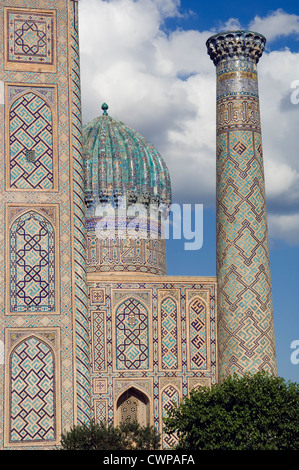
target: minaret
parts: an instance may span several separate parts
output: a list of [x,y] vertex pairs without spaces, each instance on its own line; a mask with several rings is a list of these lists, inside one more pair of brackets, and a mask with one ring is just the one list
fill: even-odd
[[271,283],[267,226],[261,130],[257,72],[257,64],[263,52],[266,40],[262,35],[248,31],[233,31],[214,35],[207,40],[208,53],[216,67],[217,79],[217,269],[218,291],[218,345],[219,380],[234,373],[239,375],[256,372],[263,369],[276,375],[276,366]]

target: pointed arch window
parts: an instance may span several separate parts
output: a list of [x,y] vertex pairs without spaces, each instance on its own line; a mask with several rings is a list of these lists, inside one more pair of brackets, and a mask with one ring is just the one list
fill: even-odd
[[55,263],[56,265],[55,242],[55,233],[54,228],[50,220],[34,210],[31,210],[24,213],[14,220],[10,228],[9,249],[9,256],[8,263],[10,267],[10,275],[9,294],[8,298],[9,304],[9,309],[11,313],[54,313],[57,309],[55,290],[56,276]]
[[131,387],[122,394],[119,398],[117,402],[117,417],[118,423],[125,423],[137,421],[141,426],[145,426],[150,424],[149,401],[148,397],[142,392],[133,387]]

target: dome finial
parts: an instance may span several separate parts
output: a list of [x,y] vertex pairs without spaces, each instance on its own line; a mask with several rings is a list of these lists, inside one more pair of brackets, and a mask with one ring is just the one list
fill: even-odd
[[108,113],[107,114],[108,106],[106,103],[103,103],[101,107],[103,111],[103,115],[107,115]]

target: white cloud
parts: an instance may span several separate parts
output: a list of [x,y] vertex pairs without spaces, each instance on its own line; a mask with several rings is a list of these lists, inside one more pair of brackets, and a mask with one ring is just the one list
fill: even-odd
[[292,245],[299,245],[299,214],[292,214],[284,215],[270,214],[268,217],[268,221],[269,235],[270,239],[282,240]]
[[291,86],[294,79],[299,76],[299,54],[287,51],[274,51],[270,53],[265,53],[259,63],[259,83],[261,108],[262,130],[266,185],[269,208],[274,211],[292,209],[299,207],[299,168],[298,149],[299,104],[293,104],[291,99],[294,90]]
[[242,26],[238,18],[229,18],[225,23],[221,23],[220,26],[221,31],[229,31],[238,30],[242,29]]
[[294,199],[298,204],[299,196],[299,172],[292,168],[288,165],[284,163],[268,160],[265,165],[267,178],[266,181],[267,197],[274,200],[281,201],[286,197],[289,204]]
[[[105,2],[97,0],[80,0],[80,29],[83,120],[87,122],[101,113],[100,106],[103,101],[108,103],[111,116],[122,121],[141,132],[155,145],[165,158],[171,173],[175,197],[189,199],[204,200],[213,197],[213,182],[215,178],[214,146],[215,126],[215,69],[207,54],[205,43],[211,33],[195,31],[176,31],[167,36],[161,29],[165,16],[177,14],[178,1],[169,2],[120,0]],[[196,178],[196,167],[202,170],[201,179]]]
[[[168,16],[180,16],[178,0],[79,0],[80,22],[81,68],[83,119],[85,123],[102,113],[100,107],[103,101],[108,102],[110,115],[139,131],[155,145],[164,157],[170,171],[175,202],[191,202],[214,204],[216,177],[215,163],[216,107],[215,99],[216,77],[215,68],[207,54],[205,42],[216,31],[185,31],[181,29],[168,34],[163,29],[163,22]],[[291,103],[291,83],[299,77],[299,54],[286,50],[282,51],[265,52],[258,65],[267,196],[270,213],[278,214],[299,207],[299,193],[298,189],[299,161],[297,153],[297,137],[299,121],[299,106]],[[257,17],[249,25],[273,39],[278,34],[289,34],[297,30],[298,17],[279,10],[262,19]],[[230,18],[224,26],[228,29],[239,29],[240,24],[238,18]]]
[[258,32],[262,34],[266,37],[269,42],[282,36],[287,36],[291,34],[299,34],[299,16],[294,14],[290,14],[285,12],[281,9],[277,9],[279,10],[269,12],[269,13],[266,17],[262,18],[260,16],[256,16],[249,24],[249,29]]
[[158,9],[158,10],[162,12],[162,14],[168,17],[181,16],[178,11],[178,7],[180,6],[180,0],[153,0],[154,6],[155,4]]

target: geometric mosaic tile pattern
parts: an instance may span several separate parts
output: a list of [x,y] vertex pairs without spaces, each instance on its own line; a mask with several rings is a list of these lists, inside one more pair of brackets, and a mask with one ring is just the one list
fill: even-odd
[[[0,17],[0,28],[6,40],[4,71],[8,99],[6,108],[7,188],[8,202],[6,206],[6,223],[11,236],[6,238],[7,284],[5,327],[10,328],[5,375],[6,379],[5,437],[7,446],[54,446],[59,438],[61,426],[86,422],[92,417],[114,423],[118,416],[127,417],[138,416],[142,404],[146,404],[147,416],[162,434],[164,449],[174,446],[177,438],[165,435],[161,419],[172,404],[188,396],[190,389],[217,382],[216,279],[194,279],[142,276],[141,272],[156,274],[164,271],[166,258],[164,242],[151,240],[151,245],[139,239],[116,246],[114,239],[97,244],[90,232],[88,236],[90,303],[88,308],[86,285],[85,215],[81,123],[80,82],[77,1],[54,1],[50,11],[5,8],[5,28]],[[218,65],[217,135],[218,201],[217,250],[220,326],[220,374],[274,367],[271,287],[266,224],[261,137],[255,62],[258,55],[256,47],[253,53],[255,61],[242,57],[232,63],[228,59]],[[115,271],[104,280],[99,281],[99,272]],[[56,71],[56,51],[59,59],[58,75],[46,75]],[[56,332],[41,328],[41,324],[55,326]],[[58,50],[68,38],[68,52]],[[59,143],[59,162],[55,161],[55,145]],[[58,331],[63,335],[63,343],[58,342]],[[46,0],[40,0],[41,8],[47,7]],[[56,173],[59,164],[59,188]],[[119,270],[127,271],[123,277]]]
[[72,183],[71,191],[72,195],[73,249],[72,248],[73,266],[74,309],[73,314],[75,322],[75,368],[75,400],[76,404],[75,415],[75,423],[79,424],[90,420],[91,406],[90,362],[89,349],[89,324],[87,308],[86,263],[85,220],[85,210],[83,180],[84,173],[82,151],[81,95],[80,90],[80,68],[78,28],[78,1],[69,1],[70,43],[70,53],[69,57],[71,74],[70,92],[71,114],[71,154],[70,158],[71,166],[71,172],[70,176]]
[[107,405],[106,400],[99,400],[95,401],[95,420],[99,422],[102,421],[106,421],[107,418],[106,417],[107,409],[106,411]]
[[50,10],[46,12],[37,10],[15,10],[11,8],[7,8],[5,12],[6,34],[6,53],[5,58],[6,68],[11,69],[28,70],[40,70],[42,68],[50,71],[55,69],[55,12]]
[[136,131],[109,116],[107,112],[108,106],[104,103],[102,107],[103,115],[93,120],[83,127],[83,151],[85,163],[85,190],[89,208],[95,206],[86,213],[94,217],[97,205],[110,203],[114,205],[119,197],[125,197],[129,205],[141,203],[146,204],[169,205],[171,201],[171,184],[168,169],[163,159],[155,147]]
[[178,369],[178,345],[177,304],[175,300],[170,297],[166,297],[161,303],[161,363],[162,369],[173,370]]
[[53,227],[49,220],[33,210],[21,215],[13,222],[10,232],[10,310],[12,313],[55,312],[55,239]]
[[12,354],[10,362],[11,373],[10,422],[10,442],[15,443],[19,442],[50,441],[55,440],[55,415],[54,392],[54,364],[52,350],[43,342],[33,337],[31,337],[22,341],[15,349]]
[[[161,235],[164,223],[164,217],[159,215],[158,207],[170,206],[171,198],[171,185],[168,169],[160,154],[148,141],[137,132],[122,123],[109,117],[106,104],[102,105],[103,115],[93,120],[83,128],[83,156],[85,165],[84,172],[84,185],[86,205],[87,253],[87,273],[124,272],[136,272],[156,274],[166,274],[166,256],[165,239]],[[112,210],[107,211],[109,205]],[[138,224],[136,218],[138,212]]]
[[[2,132],[0,159],[2,167],[6,173],[6,188],[2,184],[1,194],[2,204],[1,208],[2,228],[0,232],[1,245],[5,246],[6,258],[0,260],[0,284],[7,294],[1,296],[2,303],[1,338],[6,328],[31,328],[32,336],[41,325],[60,328],[63,336],[59,357],[61,361],[61,384],[58,388],[55,404],[56,428],[54,440],[50,440],[50,420],[47,432],[47,422],[38,422],[45,431],[45,439],[30,440],[34,430],[26,428],[27,436],[20,447],[52,447],[58,443],[60,425],[64,429],[73,424],[90,418],[89,361],[88,324],[86,316],[87,297],[85,284],[84,221],[83,181],[79,180],[83,172],[81,149],[80,77],[79,68],[77,17],[77,2],[72,0],[34,1],[25,0],[20,2],[12,0],[4,3],[9,7],[1,7],[0,24],[2,56],[5,60],[0,72],[1,81],[5,83],[5,105],[0,106],[2,124],[5,117],[5,136]],[[15,258],[16,275],[12,272],[12,283],[10,277],[9,257],[11,242],[9,236],[10,229],[15,233],[18,245]],[[8,407],[0,407],[0,423],[8,422]],[[11,380],[7,372],[5,385],[0,387],[1,403]],[[24,230],[21,234],[21,221],[25,212],[34,214],[33,218],[24,220]],[[6,436],[4,447],[18,447],[17,440],[11,444]],[[9,295],[10,288],[19,294],[14,305],[10,305],[16,297]],[[14,433],[21,429],[20,423],[14,420]],[[53,220],[49,214],[49,206],[55,207]],[[9,216],[12,205],[18,214]],[[38,364],[39,356],[35,356],[31,365]],[[4,230],[4,220],[9,228]],[[57,372],[58,361],[54,361]],[[53,267],[55,257],[55,271]]]
[[[102,239],[97,237],[92,225],[97,223],[97,219],[87,221],[87,272],[91,273],[96,272],[100,273],[111,272],[135,272],[155,274],[166,274],[166,251],[165,240],[161,239],[139,238],[130,237],[117,239],[117,237],[113,238]],[[120,222],[121,219],[115,219]],[[127,224],[130,219],[128,217]]]
[[[0,72],[5,94],[5,104],[0,106],[2,125],[2,133],[0,158],[2,167],[6,174],[6,185],[0,188],[2,204],[0,210],[2,225],[0,232],[0,245],[4,247],[6,256],[0,258],[1,310],[2,310],[0,336],[9,328],[17,330],[27,326],[33,337],[38,328],[52,326],[60,330],[63,338],[59,352],[55,358],[56,379],[61,378],[61,384],[55,384],[55,440],[47,439],[51,432],[50,422],[40,420],[39,424],[44,430],[45,439],[30,440],[34,431],[27,426],[25,439],[21,442],[15,434],[13,444],[9,440],[9,391],[10,377],[8,369],[0,374],[0,400],[8,406],[0,406],[0,447],[53,448],[59,441],[61,427],[65,429],[73,424],[90,418],[89,361],[88,324],[86,316],[85,260],[84,245],[84,199],[83,195],[81,143],[80,80],[77,29],[77,2],[70,0],[39,0],[35,2],[10,0],[1,4],[0,27],[0,45],[4,62]],[[10,230],[14,231],[19,246],[16,273],[11,283],[9,261],[11,241],[9,237]],[[11,287],[15,290],[16,282],[20,283],[17,291],[24,297],[17,298],[18,310],[12,312],[10,291]],[[25,229],[23,235],[16,228],[24,213],[34,213],[34,218],[23,220]],[[33,369],[37,371],[39,358],[38,354],[31,363]],[[14,418],[14,432],[21,430],[21,424]],[[55,272],[50,275],[51,264],[55,254]],[[38,275],[30,280],[26,273],[33,273],[36,268]],[[53,240],[46,245],[47,234],[51,237],[51,223]],[[52,290],[55,291],[55,308],[52,304]],[[14,41],[13,46],[7,49],[7,41]],[[10,174],[10,165],[13,157],[14,169]],[[23,407],[22,414],[26,412],[25,402],[19,405]],[[44,289],[50,293],[43,298]],[[8,9],[11,14],[8,20]]]
[[[172,385],[168,385],[163,389],[162,394],[162,411],[163,409],[162,415],[163,417],[167,416],[167,412],[171,409],[173,405],[178,405],[180,401],[179,394],[178,390]],[[173,448],[177,444],[178,440],[175,434],[173,435],[167,435],[163,430],[162,435],[162,448],[164,449]]]
[[190,346],[190,365],[191,369],[206,369],[206,364],[207,359],[206,354],[206,309],[204,303],[200,299],[196,298],[191,303],[189,308],[190,322],[189,330]]
[[116,350],[116,369],[127,369],[129,370],[136,369],[140,370],[149,368],[149,343],[148,320],[148,312],[145,306],[135,298],[129,298],[122,303],[117,309],[115,317],[116,326],[115,329],[116,338],[115,342]]
[[100,371],[105,370],[106,360],[106,347],[105,340],[106,336],[105,325],[106,325],[104,312],[92,312],[91,322],[91,326],[93,333],[91,337],[95,339],[94,350],[94,354],[92,358],[92,365],[94,370]]
[[14,189],[29,189],[34,190],[38,189],[49,190],[53,189],[53,142],[52,113],[50,108],[44,100],[39,96],[30,92],[15,100],[10,108],[9,123],[10,165],[10,187]]
[[[105,408],[105,419],[110,423],[117,423],[119,416],[117,403],[120,396],[133,389],[145,395],[149,401],[150,413],[150,422],[163,434],[162,416],[167,407],[171,406],[172,399],[186,398],[195,384],[215,384],[217,380],[217,348],[215,300],[216,294],[216,278],[206,280],[163,276],[151,278],[147,276],[110,275],[101,281],[88,278],[89,294],[93,304],[88,308],[92,324],[90,343],[91,367],[93,415],[100,417]],[[172,443],[164,441],[163,448],[168,448]],[[97,368],[97,363],[104,364],[104,369]],[[198,356],[195,347],[200,344]],[[98,407],[100,399],[101,412]]]
[[272,296],[267,227],[263,163],[256,64],[262,54],[265,42],[263,36],[254,33],[238,31],[216,35],[208,40],[207,45],[209,54],[217,68],[217,261],[219,336],[219,377],[222,378],[235,372],[242,375],[247,372],[254,372],[264,369],[276,374],[276,366],[272,303]]

